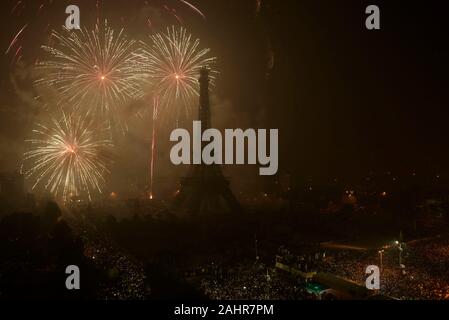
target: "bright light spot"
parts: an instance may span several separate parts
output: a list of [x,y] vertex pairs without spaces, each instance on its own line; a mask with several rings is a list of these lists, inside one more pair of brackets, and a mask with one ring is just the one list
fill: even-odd
[[69,145],[69,146],[66,147],[66,151],[70,153],[75,154],[75,147]]
[[101,80],[105,80],[105,76],[103,75],[99,78],[101,78]]

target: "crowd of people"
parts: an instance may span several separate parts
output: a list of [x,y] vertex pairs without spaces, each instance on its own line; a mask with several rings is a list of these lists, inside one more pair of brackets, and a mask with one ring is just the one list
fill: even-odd
[[[134,259],[126,248],[105,231],[108,220],[102,224],[89,217],[90,210],[81,210],[71,218],[62,212],[55,203],[50,202],[35,213],[17,213],[5,216],[0,221],[0,297],[23,296],[24,289],[21,285],[28,282],[36,283],[32,290],[26,289],[30,297],[44,297],[43,287],[51,298],[55,296],[70,299],[75,295],[59,285],[65,281],[65,267],[71,263],[80,266],[84,289],[77,297],[81,299],[94,298],[108,300],[147,299],[157,295],[157,279],[162,270],[173,268],[182,277],[182,273],[187,267],[180,263],[186,259],[175,260],[172,250],[162,251],[160,247],[171,240],[179,248],[179,241],[169,236],[168,231],[178,235],[184,230],[188,236],[192,231],[183,225],[172,222],[164,224],[156,221],[137,218],[118,224],[112,219],[112,230],[125,230],[127,235],[145,235],[131,240],[143,240],[145,250],[149,245],[147,235],[160,232],[162,240],[154,246],[164,254],[154,255],[153,264],[159,266],[159,269],[143,267],[147,259]],[[378,265],[381,269],[379,294],[400,299],[449,299],[449,238],[436,238],[420,241],[391,245],[380,254],[377,250],[325,249],[300,242],[293,250],[281,246],[276,255],[274,246],[269,253],[261,252],[263,259],[246,259],[250,250],[240,252],[241,246],[227,247],[214,256],[215,263],[203,266],[203,258],[184,265],[199,266],[195,272],[186,274],[184,278],[195,278],[201,293],[212,299],[297,300],[318,298],[307,292],[307,287],[302,275],[278,268],[275,262],[280,261],[288,267],[306,274],[325,272],[350,280],[364,286],[367,276],[365,272],[368,265]],[[229,244],[226,237],[216,243]],[[204,251],[203,256],[210,259],[209,251]],[[167,287],[165,280],[160,282],[160,287]],[[138,228],[146,224],[153,229]],[[153,282],[150,287],[148,279],[152,276]],[[174,287],[179,285],[180,281],[172,283]],[[195,246],[202,242],[192,242]]]
[[380,257],[378,252],[366,252],[340,251],[335,253],[327,258],[324,263],[324,269],[339,276],[349,279],[358,283],[364,286],[367,275],[365,273],[366,267],[370,265],[377,265],[381,267],[380,272],[380,293],[393,298],[402,299],[413,300],[417,299],[422,300],[449,299],[449,240],[434,240],[429,242],[425,242],[408,245],[402,254],[401,267],[399,263],[399,247],[394,247],[384,250],[382,258],[382,266],[380,266]]
[[[372,293],[397,299],[416,300],[434,300],[449,299],[449,240],[435,240],[419,242],[408,245],[402,243],[401,261],[402,267],[399,263],[399,246],[392,246],[382,252],[382,263],[381,265],[379,251],[331,250],[327,252],[321,251],[313,253],[295,254],[282,246],[279,250],[278,255],[279,261],[299,271],[312,273],[327,272],[354,282],[364,287],[367,276],[366,269],[368,265],[378,265],[380,269],[380,290]],[[199,275],[201,279],[201,290],[212,299],[277,299],[282,300],[315,299],[318,297],[307,293],[305,280],[298,276],[294,276],[276,268],[273,264],[265,264],[259,261],[253,262],[249,261],[225,268],[218,263],[203,267]]]
[[89,223],[87,219],[82,220],[78,219],[77,221],[73,221],[73,224],[80,233],[82,239],[85,246],[84,255],[90,259],[96,267],[102,270],[103,277],[99,283],[99,288],[97,294],[99,299],[110,300],[141,300],[146,298],[150,292],[150,288],[145,285],[145,277],[143,264],[130,257],[124,253],[96,228],[95,225]]
[[308,293],[301,284],[274,268],[274,266],[268,266],[261,262],[247,262],[226,268],[222,275],[218,277],[213,273],[202,277],[201,282],[201,289],[210,299],[218,299],[231,300],[235,299],[250,300],[298,300],[308,298]]
[[383,290],[393,296],[405,299],[449,299],[449,241],[440,241],[419,243],[410,247],[410,256],[405,259],[404,263],[406,267],[405,274],[395,272],[394,263],[392,261],[393,266],[386,269],[383,275],[384,281]]

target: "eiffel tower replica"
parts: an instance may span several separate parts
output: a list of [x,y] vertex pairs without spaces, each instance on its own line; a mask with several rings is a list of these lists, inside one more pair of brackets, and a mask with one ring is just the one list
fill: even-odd
[[[179,210],[183,210],[195,215],[198,214],[219,212],[222,213],[226,212],[235,213],[241,211],[241,206],[230,189],[229,182],[222,174],[221,166],[216,164],[208,165],[204,164],[195,165],[187,176],[181,179],[181,185],[174,202],[174,207]],[[211,116],[209,98],[209,70],[203,66],[200,72],[199,82],[200,84],[199,110],[199,119],[201,122],[202,130],[207,130],[211,124]],[[201,146],[204,147],[203,141]]]

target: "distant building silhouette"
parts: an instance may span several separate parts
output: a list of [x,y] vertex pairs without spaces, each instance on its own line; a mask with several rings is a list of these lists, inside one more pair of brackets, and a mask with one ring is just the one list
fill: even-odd
[[[220,165],[213,164],[211,165],[202,164],[198,165],[194,165],[190,173],[181,180],[181,186],[174,202],[175,208],[187,211],[191,213],[220,212],[235,212],[240,211],[241,207],[231,190],[229,185],[229,181],[223,176]],[[207,130],[211,124],[211,119],[209,97],[209,72],[207,68],[201,68],[199,81],[200,85],[199,112],[199,119],[201,122],[202,130]]]

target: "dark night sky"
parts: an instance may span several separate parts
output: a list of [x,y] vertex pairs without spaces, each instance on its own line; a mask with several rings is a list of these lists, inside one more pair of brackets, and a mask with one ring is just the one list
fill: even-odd
[[428,171],[445,169],[448,158],[447,140],[448,98],[446,93],[448,68],[447,27],[442,2],[434,1],[419,5],[401,1],[376,2],[381,9],[382,20],[381,31],[370,32],[365,29],[361,15],[368,2],[346,1],[343,7],[340,1],[297,1],[295,6],[280,6],[278,15],[274,20],[274,37],[278,48],[277,65],[272,80],[274,104],[278,106],[277,119],[285,131],[283,147],[296,145],[298,149],[293,157],[284,147],[283,160],[303,172],[310,170],[312,175],[316,174],[344,176],[347,172],[364,173],[371,169],[379,169],[407,171],[416,168]]
[[[264,128],[280,128],[280,169],[300,177],[325,178],[337,177],[357,178],[371,170],[392,170],[406,173],[415,169],[427,173],[448,172],[449,155],[448,96],[448,44],[447,6],[443,1],[435,0],[412,4],[408,1],[368,1],[265,0],[258,19],[254,11],[256,0],[206,0],[193,2],[207,14],[206,22],[187,9],[180,7],[180,15],[184,17],[184,25],[194,34],[202,39],[202,44],[210,47],[218,58],[220,75],[216,89],[217,100],[230,102],[234,111],[247,117],[243,123]],[[21,143],[28,133],[30,122],[39,111],[25,103],[11,85],[10,74],[16,68],[10,64],[11,57],[2,55],[0,61],[1,66],[0,109],[0,171],[13,169],[20,160]],[[144,1],[102,1],[102,15],[117,26],[121,26],[120,17],[127,16],[125,24],[130,35],[138,38],[148,32],[141,17]],[[1,1],[1,53],[5,51],[12,37],[28,19],[35,19],[35,10],[31,10],[22,17],[13,20],[9,14],[16,1]],[[65,19],[64,7],[69,4],[80,4],[82,20],[88,23],[95,19],[95,1],[58,1],[47,14],[52,24]],[[42,33],[28,30],[24,50],[24,60],[31,63],[39,55],[38,44],[46,40]],[[381,31],[369,31],[365,29],[365,7],[370,4],[377,4],[381,10]],[[270,77],[266,78],[267,50],[269,36],[275,56],[275,64]],[[162,14],[160,23],[161,29],[176,22],[172,18]],[[32,90],[26,75],[19,84],[23,91]],[[41,1],[26,1],[38,7]]]

